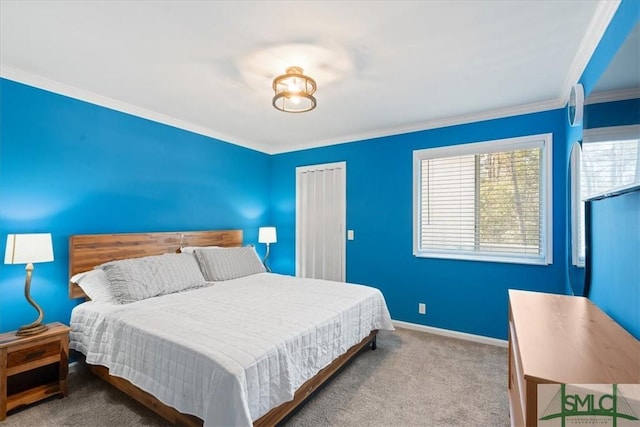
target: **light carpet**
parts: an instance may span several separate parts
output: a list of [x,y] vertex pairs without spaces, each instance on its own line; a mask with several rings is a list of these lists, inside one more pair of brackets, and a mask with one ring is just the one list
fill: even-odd
[[[394,332],[380,331],[378,338],[378,348],[374,351],[367,349],[318,392],[298,411],[283,423],[283,427],[356,426],[461,426],[488,427],[509,425],[509,412],[507,392],[507,349],[405,329],[398,329]],[[116,389],[90,374],[84,366],[78,365],[69,375],[69,396],[62,399],[53,398],[13,412],[1,426],[6,427],[29,426],[166,426],[167,422]]]

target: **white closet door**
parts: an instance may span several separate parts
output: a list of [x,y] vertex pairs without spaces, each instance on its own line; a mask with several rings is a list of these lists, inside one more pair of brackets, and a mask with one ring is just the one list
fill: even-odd
[[335,163],[302,167],[296,168],[296,275],[300,277],[324,279],[338,281],[345,281],[346,254],[345,237],[346,207],[346,162]]

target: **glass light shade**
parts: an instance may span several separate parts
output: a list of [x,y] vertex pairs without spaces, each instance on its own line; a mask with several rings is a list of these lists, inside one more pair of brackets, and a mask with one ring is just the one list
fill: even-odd
[[260,227],[259,230],[258,242],[261,243],[276,243],[277,241],[277,237],[276,228],[274,227]]
[[273,89],[275,93],[272,104],[276,109],[286,112],[298,113],[309,111],[315,108],[317,103],[316,99],[313,95],[317,87],[315,80],[303,74],[303,68],[293,66],[286,69],[286,74],[276,77],[273,82]]
[[4,264],[22,264],[48,262],[54,261],[54,256],[53,251],[51,233],[36,233],[32,234],[8,234],[7,239]]

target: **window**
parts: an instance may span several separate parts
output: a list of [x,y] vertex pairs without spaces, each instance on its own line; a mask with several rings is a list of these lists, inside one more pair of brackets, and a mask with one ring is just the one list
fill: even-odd
[[540,135],[414,151],[414,255],[420,257],[448,258],[538,264],[552,263],[551,244],[551,134]]
[[635,125],[584,130],[582,149],[572,151],[571,165],[572,171],[572,264],[578,266],[584,266],[585,258],[585,235],[584,200],[610,191],[614,189],[640,182],[640,126]]

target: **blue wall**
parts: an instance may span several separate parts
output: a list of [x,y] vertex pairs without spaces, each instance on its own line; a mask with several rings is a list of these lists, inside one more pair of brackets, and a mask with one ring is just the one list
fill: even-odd
[[[591,92],[630,33],[637,24],[640,11],[640,3],[636,0],[622,0],[613,18],[590,59],[579,81],[583,85],[586,97]],[[615,102],[585,106],[583,125],[572,127],[566,125],[567,131],[567,153],[570,153],[572,144],[582,140],[583,129],[607,126],[617,126],[634,123],[633,116],[637,117],[638,113],[627,109],[639,105],[637,100]],[[571,260],[571,241],[570,224],[571,216],[568,214],[567,233],[566,239],[568,247],[568,274],[565,292],[569,294],[583,295],[583,287],[585,278],[584,269],[573,266]],[[571,166],[567,165],[568,186],[567,191],[570,187]],[[571,212],[571,202],[567,199],[567,212]],[[621,108],[625,110],[622,115],[618,115]]]
[[587,105],[585,109],[584,124],[584,129],[600,128],[605,127],[620,126],[635,125],[640,123],[640,99],[629,99],[620,101],[600,103]]
[[[568,196],[570,144],[581,138],[583,128],[567,126],[566,109],[462,125],[272,156],[2,79],[0,79],[0,251],[4,251],[7,233],[53,232],[56,262],[36,265],[32,293],[46,311],[46,321],[68,321],[70,311],[76,302],[67,299],[67,239],[70,234],[90,233],[237,228],[245,229],[245,242],[255,242],[259,225],[272,224],[278,226],[278,243],[272,246],[272,267],[276,272],[293,273],[295,257],[295,166],[346,160],[347,164],[347,227],[355,230],[356,239],[347,243],[347,280],[376,286],[384,292],[394,319],[499,338],[507,337],[507,289],[514,288],[571,294],[573,281],[579,284],[580,270],[571,269]],[[412,151],[417,149],[550,132],[554,138],[554,215],[554,264],[543,266],[414,258],[412,254]],[[640,1],[624,0],[580,79],[588,94],[638,20]],[[23,266],[0,265],[0,331],[11,330],[34,319],[35,313],[22,296],[24,275]],[[634,324],[628,302],[639,293],[638,287],[605,299],[606,283],[597,281],[592,286],[593,299],[622,324]],[[417,315],[417,302],[427,302],[428,316]],[[616,216],[616,207],[608,215]]]
[[[347,281],[375,286],[383,291],[393,319],[503,339],[507,337],[508,289],[513,288],[560,293],[564,292],[566,269],[566,189],[565,110],[547,112],[475,123],[277,155],[273,157],[271,186],[272,221],[278,228],[278,243],[273,247],[274,259],[271,267],[278,272],[295,273],[295,167],[305,165],[341,161],[347,161],[347,228],[355,230],[355,240],[347,242]],[[553,132],[554,142],[554,249],[554,263],[550,267],[499,263],[417,258],[412,255],[412,180],[413,150],[433,147],[498,139]],[[428,314],[424,316],[418,314],[418,302],[426,302]]]
[[[347,280],[369,284],[380,288],[385,295],[394,319],[499,338],[506,338],[507,288],[516,288],[582,295],[584,269],[571,267],[570,202],[570,172],[569,157],[572,144],[582,139],[582,126],[570,127],[567,123],[566,108],[561,110],[383,138],[285,154],[274,156],[272,167],[272,222],[279,228],[279,242],[274,247],[273,266],[276,272],[293,273],[295,269],[295,166],[340,161],[347,161],[347,228],[355,230],[356,240],[347,242]],[[414,258],[412,254],[412,151],[421,148],[519,136],[547,132],[554,133],[554,264],[548,267]],[[581,78],[586,94],[591,91],[619,48],[638,21],[639,1],[623,0]],[[604,309],[617,318],[628,316],[628,301],[613,301]],[[428,304],[428,316],[417,315],[418,301]],[[629,121],[626,115],[617,120]]]
[[637,338],[640,339],[640,191],[591,202],[592,208],[592,284],[589,298]]
[[[637,193],[606,200],[593,202],[592,236],[594,252],[592,258],[594,273],[591,283],[590,299],[640,340],[640,273],[638,269],[638,238],[640,231],[638,224],[640,216],[640,197]],[[585,88],[585,94],[589,94],[630,33],[640,21],[640,3],[636,0],[623,0],[590,60],[580,80]],[[631,108],[628,112],[610,114],[604,112],[606,105],[589,107],[586,118],[590,127],[633,124],[631,117],[638,117],[637,100],[632,100],[615,105]],[[600,110],[600,116],[595,117],[596,110]]]
[[580,79],[585,91],[585,96],[591,93],[600,78],[630,33],[640,21],[640,2],[637,0],[622,0],[616,12],[589,61]]
[[[592,269],[591,290],[589,298],[640,340],[640,193],[636,193],[592,202],[592,234],[593,238],[591,259]],[[588,105],[586,109],[584,128],[589,129],[593,128],[623,126],[640,124],[640,99],[629,100]],[[585,269],[573,269],[583,273]]]
[[[0,80],[0,253],[4,254],[7,233],[52,232],[55,262],[35,265],[31,294],[45,311],[45,321],[68,321],[71,308],[77,303],[67,298],[68,268],[68,238],[71,234],[237,228],[244,229],[246,243],[257,242],[257,227],[265,224],[269,217],[269,156],[262,153],[3,79]],[[0,331],[11,330],[35,320],[36,312],[24,299],[24,266],[0,264]]]

